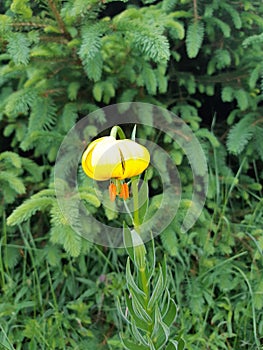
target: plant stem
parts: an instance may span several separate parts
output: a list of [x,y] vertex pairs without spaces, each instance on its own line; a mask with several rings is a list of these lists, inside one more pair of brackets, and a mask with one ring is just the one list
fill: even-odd
[[146,296],[145,299],[145,306],[146,308],[149,300],[149,289],[148,280],[146,274],[146,266],[145,266],[139,269],[139,276],[141,284],[142,289]]
[[126,139],[126,136],[124,132],[121,127],[117,126],[115,126],[111,129],[110,136],[111,136],[115,138],[116,140],[117,134],[118,134],[121,140],[122,139]]
[[134,220],[133,218],[135,230],[139,233],[140,233],[140,229],[139,228],[140,224],[139,209],[139,200],[138,187],[139,177],[133,177],[131,180],[131,182],[133,198]]
[[[140,226],[139,205],[139,198],[138,187],[139,177],[137,176],[138,177],[133,177],[131,180],[132,191],[133,197],[133,218],[134,228],[137,233],[140,234]],[[146,268],[145,259],[144,262],[142,266],[138,269],[139,275],[139,279],[142,289],[146,295],[145,300],[145,306],[146,308],[148,303],[149,297],[149,289],[148,280],[146,272]],[[135,255],[136,253],[136,246],[135,248]]]

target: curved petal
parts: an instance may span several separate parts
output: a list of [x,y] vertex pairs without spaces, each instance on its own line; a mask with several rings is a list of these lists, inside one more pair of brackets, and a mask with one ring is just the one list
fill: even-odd
[[134,141],[126,139],[124,140],[117,140],[111,136],[103,137],[96,140],[91,143],[83,154],[82,161],[82,166],[86,174],[93,179],[100,181],[107,180],[111,178],[122,179],[129,178],[140,174],[146,169],[150,161],[150,155],[147,149]]

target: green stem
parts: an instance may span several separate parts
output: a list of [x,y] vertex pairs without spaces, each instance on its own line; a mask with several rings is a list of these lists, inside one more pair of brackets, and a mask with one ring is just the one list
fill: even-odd
[[115,126],[111,129],[110,136],[111,136],[115,138],[116,139],[118,133],[119,138],[122,139],[126,139],[126,136],[124,132],[121,127],[117,126]]
[[[131,179],[132,192],[133,196],[133,218],[134,228],[137,233],[140,234],[140,226],[139,205],[139,194],[138,190],[139,176],[136,176]],[[146,272],[146,268],[145,259],[139,269],[139,279],[141,286],[141,287],[145,294],[146,295],[145,300],[145,306],[146,308],[149,300],[149,289],[148,280]],[[137,250],[135,246],[134,250],[136,255]]]
[[137,232],[140,233],[140,229],[139,228],[140,224],[139,209],[139,200],[138,187],[139,177],[137,176],[138,177],[134,177],[131,179],[131,183],[133,198],[134,220],[134,227]]
[[145,266],[139,269],[139,276],[141,284],[142,289],[146,296],[145,299],[145,306],[146,308],[149,300],[149,289],[148,280],[146,274],[146,266]]

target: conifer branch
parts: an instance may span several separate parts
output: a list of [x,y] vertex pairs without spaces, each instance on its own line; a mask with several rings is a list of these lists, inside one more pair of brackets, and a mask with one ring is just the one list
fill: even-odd
[[28,27],[43,28],[47,27],[47,24],[45,23],[28,22],[27,22],[13,22],[12,25],[14,27]]
[[66,34],[67,32],[66,28],[62,19],[58,11],[56,6],[53,1],[54,0],[48,0],[49,7],[50,7],[55,17],[59,27],[60,31],[62,34]]
[[198,21],[198,11],[197,0],[193,0],[194,13],[194,17],[195,21]]

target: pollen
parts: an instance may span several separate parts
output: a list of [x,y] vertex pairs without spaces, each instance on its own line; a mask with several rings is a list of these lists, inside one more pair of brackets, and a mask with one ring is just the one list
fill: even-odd
[[121,198],[125,200],[129,198],[129,188],[127,183],[123,183],[121,186],[121,190],[119,196]]
[[112,202],[115,201],[117,193],[117,188],[115,184],[111,183],[110,182],[109,189],[109,195],[110,199]]

